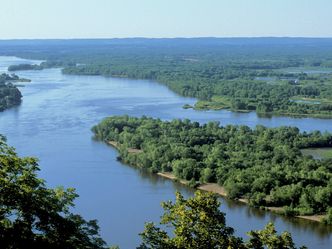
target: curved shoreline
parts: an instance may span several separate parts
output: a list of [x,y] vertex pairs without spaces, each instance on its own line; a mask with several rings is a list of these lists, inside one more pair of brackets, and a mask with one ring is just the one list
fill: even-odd
[[[225,198],[227,198],[227,193],[225,189],[221,186],[216,183],[205,183],[198,186],[197,189],[204,191],[211,192],[219,195]],[[179,179],[171,173],[169,172],[158,172],[157,175],[168,179],[174,181],[176,181],[184,185],[188,186],[188,181]],[[324,215],[299,215],[293,217],[297,218],[304,219],[316,222],[322,223],[322,219],[326,216]],[[283,208],[281,207],[263,207],[265,210],[277,213],[282,215]],[[249,205],[249,200],[244,198],[240,198],[235,200],[236,201]]]
[[[4,133],[8,134],[8,141],[17,147],[18,152],[29,155],[40,152],[46,166],[42,170],[43,176],[56,184],[69,182],[72,187],[73,183],[81,195],[80,202],[76,204],[76,208],[93,215],[101,221],[102,231],[110,231],[105,233],[105,238],[111,243],[116,237],[118,246],[132,244],[127,248],[134,248],[139,243],[130,243],[126,238],[130,235],[132,240],[138,237],[135,228],[146,221],[159,218],[160,202],[173,199],[176,190],[180,191],[188,197],[195,190],[176,182],[171,181],[136,167],[123,164],[115,159],[120,154],[106,144],[90,139],[93,135],[89,130],[97,121],[109,116],[111,112],[121,113],[128,111],[119,106],[118,97],[112,97],[111,85],[127,85],[136,88],[136,84],[143,88],[152,86],[153,82],[145,81],[128,81],[121,79],[116,79],[99,77],[68,77],[59,75],[59,69],[41,71],[27,72],[33,80],[32,84],[27,84],[27,89],[21,89],[29,93],[25,98],[31,99],[38,96],[37,102],[24,101],[19,108],[11,108],[1,115],[1,126]],[[297,245],[307,244],[311,248],[321,248],[330,249],[332,227],[302,219],[291,218],[247,206],[239,202],[220,197],[223,212],[227,213],[226,219],[236,230],[236,234],[243,236],[254,227],[258,229],[263,228],[270,219],[274,220],[278,231],[290,231],[296,240]],[[188,110],[188,118],[207,121],[214,119],[228,120],[229,122],[238,117],[242,123],[249,119],[254,124],[262,122],[264,126],[270,126],[277,123],[258,118],[253,113],[249,115],[235,116],[227,111],[223,111],[217,118],[213,112],[196,112]],[[176,118],[180,113],[183,118],[181,105],[176,105],[171,113],[164,113],[164,107],[169,108],[166,103],[152,110],[148,107],[133,109],[137,114],[153,112],[154,117],[169,118]],[[56,96],[52,93],[72,94],[80,105],[68,106],[65,102],[59,103],[48,101]],[[122,100],[127,104],[134,100],[125,88],[120,88],[116,94],[121,96]],[[275,122],[289,122],[300,125],[307,122],[294,119],[272,121]],[[182,99],[174,98],[167,93],[167,103],[182,103]],[[120,230],[115,224],[123,224],[123,220],[133,224],[127,229]],[[81,99],[83,93],[89,93],[83,97],[92,95],[92,99],[101,100],[92,103]],[[38,136],[31,133],[31,127],[26,124],[33,124],[38,128]],[[318,127],[326,128],[332,131],[332,123],[328,122]],[[61,164],[57,164],[53,155],[57,155],[62,154]],[[152,89],[157,94],[164,90],[162,85]],[[79,92],[69,84],[83,87]],[[45,98],[45,103],[53,104],[45,106],[39,105]],[[57,86],[59,89],[47,91],[46,90]],[[53,127],[60,121],[63,126]],[[136,200],[135,208],[132,209],[133,200]],[[99,92],[99,86],[106,91]],[[153,103],[148,100],[139,103]],[[96,104],[96,110],[89,108]],[[40,89],[33,93],[30,89]],[[307,125],[303,125],[303,130],[307,130]],[[106,98],[111,102],[102,102]],[[23,122],[16,123],[18,118]],[[17,124],[11,127],[6,124]],[[96,86],[96,92],[91,90]],[[37,109],[39,117],[35,116]],[[51,117],[51,122],[45,119]],[[315,122],[320,125],[321,120]],[[142,96],[137,92],[137,97]]]
[[[216,183],[203,183],[205,184],[201,184],[197,187],[196,188],[200,190],[214,193],[219,195],[225,198],[228,198],[227,193],[224,187],[221,186]],[[170,172],[157,172],[156,175],[160,176],[167,179],[174,181],[176,181],[184,185],[189,186],[189,181],[181,179],[178,179],[175,175]],[[301,215],[293,216],[293,217],[306,220],[322,223],[322,219],[326,216],[324,215],[320,215],[316,214],[318,215]],[[282,215],[283,208],[281,207],[262,207],[263,209]],[[119,150],[119,143],[115,141],[104,141],[109,145],[110,145],[116,149]],[[240,198],[235,200],[236,201],[249,205],[249,203],[248,199],[244,198]],[[139,153],[144,152],[141,150],[128,148],[128,153]]]
[[[98,73],[94,74],[89,73],[71,72],[65,71],[66,67],[62,68],[62,73],[66,75],[89,76],[99,76],[108,77],[121,78],[139,80],[144,80],[155,81],[156,83],[164,85],[174,93],[184,97],[196,98],[196,102],[192,105],[186,103],[183,107],[185,110],[190,108],[196,110],[210,110],[214,111],[223,110],[228,110],[232,112],[239,113],[245,113],[254,112],[258,115],[265,116],[287,117],[302,118],[307,118],[328,119],[332,119],[332,113],[290,113],[281,111],[263,112],[257,112],[256,110],[238,109],[234,109],[228,106],[213,106],[213,104],[217,102],[210,101],[206,101],[206,105],[202,108],[196,105],[202,101],[204,101],[195,96],[186,96],[181,94],[175,90],[168,84],[162,82],[155,78],[148,78],[132,77],[127,75],[107,74]],[[217,96],[220,97],[225,97],[223,96]]]

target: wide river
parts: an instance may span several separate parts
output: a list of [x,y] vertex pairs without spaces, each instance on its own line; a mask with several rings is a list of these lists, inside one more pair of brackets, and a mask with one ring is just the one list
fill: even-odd
[[[253,127],[259,124],[271,127],[286,125],[299,127],[303,131],[319,130],[324,131],[332,131],[332,120],[304,118],[303,119],[286,117],[260,118],[254,113],[234,113],[227,111],[199,111],[181,109],[184,104],[193,104],[195,99],[178,96],[162,85],[151,81],[110,78],[95,76],[70,76],[61,74],[61,69],[49,69],[40,71],[28,71],[16,72],[19,76],[28,78],[33,81],[20,88],[24,99],[20,106],[0,113],[0,133],[6,136],[9,144],[15,147],[20,156],[37,156],[40,160],[40,177],[45,178],[50,187],[58,186],[75,187],[79,196],[74,211],[81,214],[87,219],[98,219],[103,237],[108,243],[118,245],[123,249],[135,248],[140,242],[139,233],[143,230],[145,221],[158,221],[162,213],[161,201],[173,199],[176,190],[180,191],[186,196],[193,195],[192,190],[166,179],[145,173],[116,161],[117,152],[105,144],[92,139],[91,127],[107,116],[127,114],[136,116],[147,115],[167,120],[175,118],[186,118],[201,122],[217,120],[223,125],[230,124],[242,124]],[[286,230],[292,233],[297,245],[305,244],[310,248],[332,248],[332,228],[318,223],[297,219],[292,219],[251,208],[233,201],[221,199],[222,203],[221,209],[226,213],[227,224],[235,228],[237,235],[245,236],[246,231],[263,228],[267,222],[274,221],[279,232]],[[0,57],[0,72],[5,72],[10,64],[37,63],[32,61],[11,57]]]

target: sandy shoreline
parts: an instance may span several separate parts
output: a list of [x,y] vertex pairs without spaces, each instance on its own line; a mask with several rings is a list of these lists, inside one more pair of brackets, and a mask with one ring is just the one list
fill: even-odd
[[181,180],[174,176],[172,173],[168,172],[158,172],[157,175],[161,176],[168,179],[175,181],[177,181],[184,185],[188,185],[189,183],[189,181],[183,180]]
[[108,140],[110,141],[106,141],[106,143],[116,148],[117,149],[119,149],[119,145],[116,141],[112,141]]
[[[221,196],[226,197],[227,197],[227,193],[224,187],[221,186],[216,183],[206,183],[197,187],[197,189],[204,191],[215,193]],[[301,215],[297,216],[293,216],[301,219],[304,219],[317,222],[321,222],[321,221],[324,217],[324,215]],[[158,175],[168,179],[175,181],[179,181],[181,184],[188,185],[188,181],[182,180],[178,180],[173,174],[169,172],[166,172],[162,173],[160,172],[156,174]],[[283,207],[263,207],[267,210],[273,212],[279,213],[283,211]],[[241,198],[236,200],[242,203],[248,204],[249,202],[248,200],[244,198]]]
[[[224,187],[221,186],[216,183],[205,183],[198,186],[197,189],[204,191],[215,193],[221,196],[226,197],[227,197],[227,192]],[[184,185],[189,185],[189,181],[179,179],[173,174],[169,172],[158,172],[157,175],[169,179],[173,181],[177,181]],[[300,215],[298,216],[294,216],[294,217],[302,219],[304,219],[317,222],[321,222],[324,217],[324,215]],[[268,210],[272,212],[280,213],[284,210],[283,209],[282,207],[263,207],[267,210]],[[110,145],[119,150],[119,143],[115,141],[109,141],[111,140],[105,142]],[[143,152],[142,150],[130,148],[128,150],[129,153],[139,153]],[[240,198],[236,200],[242,203],[249,204],[249,200],[244,198]]]
[[306,216],[296,216],[294,217],[308,220],[318,222],[322,222],[322,219],[326,216],[324,215],[310,215]]
[[[109,141],[111,140],[107,141],[106,142],[106,143],[112,146],[118,150],[119,150],[119,143],[115,141]],[[131,153],[135,153],[133,154],[138,153],[144,152],[142,150],[133,148],[128,148],[128,152]]]

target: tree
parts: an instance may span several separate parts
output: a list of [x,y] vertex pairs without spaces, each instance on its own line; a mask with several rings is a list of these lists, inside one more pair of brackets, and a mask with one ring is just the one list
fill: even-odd
[[168,202],[161,203],[165,211],[160,223],[164,225],[169,224],[174,228],[174,237],[171,238],[166,232],[157,227],[152,223],[147,223],[145,229],[141,235],[143,242],[140,248],[151,248],[155,249],[160,248],[186,248],[190,249],[209,248],[225,248],[232,246],[231,248],[241,248],[242,242],[241,240],[233,236],[233,229],[225,225],[225,215],[219,209],[219,202],[216,196],[210,193],[205,193],[197,191],[193,197],[186,200],[180,193],[176,192],[176,203]]
[[98,231],[99,229],[96,220],[86,221],[80,216],[72,213],[68,210],[73,206],[73,201],[78,195],[71,189],[58,188],[54,189],[47,188],[44,181],[37,178],[38,165],[37,159],[29,157],[23,158],[18,157],[13,148],[7,146],[4,137],[0,135],[0,247],[12,249],[31,248],[68,249],[75,248],[94,249],[105,248],[105,243],[99,236]]
[[[247,234],[250,236],[250,240],[247,244],[248,248],[259,249],[265,249],[263,248],[272,249],[296,249],[291,236],[289,232],[284,232],[280,235],[278,235],[273,224],[274,223],[268,223],[264,229],[263,230],[251,231]],[[306,247],[303,246],[299,248],[305,249]]]
[[[301,150],[319,147],[331,147],[332,141],[332,136],[327,133],[323,134],[319,132],[302,133],[297,127],[266,128],[262,126],[252,129],[247,126],[228,125],[223,127],[216,123],[212,122],[200,125],[199,123],[186,120],[163,121],[147,117],[139,118],[124,116],[114,116],[105,119],[99,124],[91,128],[98,139],[117,142],[120,148],[120,159],[124,162],[156,173],[162,171],[173,173],[176,178],[188,181],[191,187],[201,183],[217,183],[226,189],[229,199],[243,198],[248,199],[249,204],[257,206],[278,207],[287,209],[287,215],[306,215],[326,213],[332,202],[332,177],[331,164],[329,160],[317,160],[303,154]],[[140,153],[132,153],[132,143],[133,137],[138,137]]]
[[246,243],[240,238],[233,236],[234,229],[226,225],[225,214],[221,212],[219,208],[220,204],[215,194],[205,192],[197,191],[194,196],[186,200],[181,194],[177,192],[175,203],[170,201],[161,203],[165,211],[161,219],[160,225],[168,225],[173,228],[173,235],[172,237],[165,231],[158,227],[153,223],[146,223],[145,229],[140,235],[142,238],[143,242],[137,249],[199,249],[203,248],[216,249],[262,249],[266,247],[270,249],[295,249],[294,243],[290,234],[286,232],[280,235],[277,234],[273,224],[269,223],[266,228],[260,231],[253,231],[249,232],[250,240]]
[[323,218],[323,222],[326,224],[332,225],[332,208],[329,208],[328,210],[325,218]]

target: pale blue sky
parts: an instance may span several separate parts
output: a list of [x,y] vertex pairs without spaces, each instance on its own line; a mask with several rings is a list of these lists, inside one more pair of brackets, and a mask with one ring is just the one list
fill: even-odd
[[324,37],[332,37],[332,0],[0,0],[0,39],[33,38],[103,38],[126,37],[202,37],[206,36],[223,37],[279,36]]

